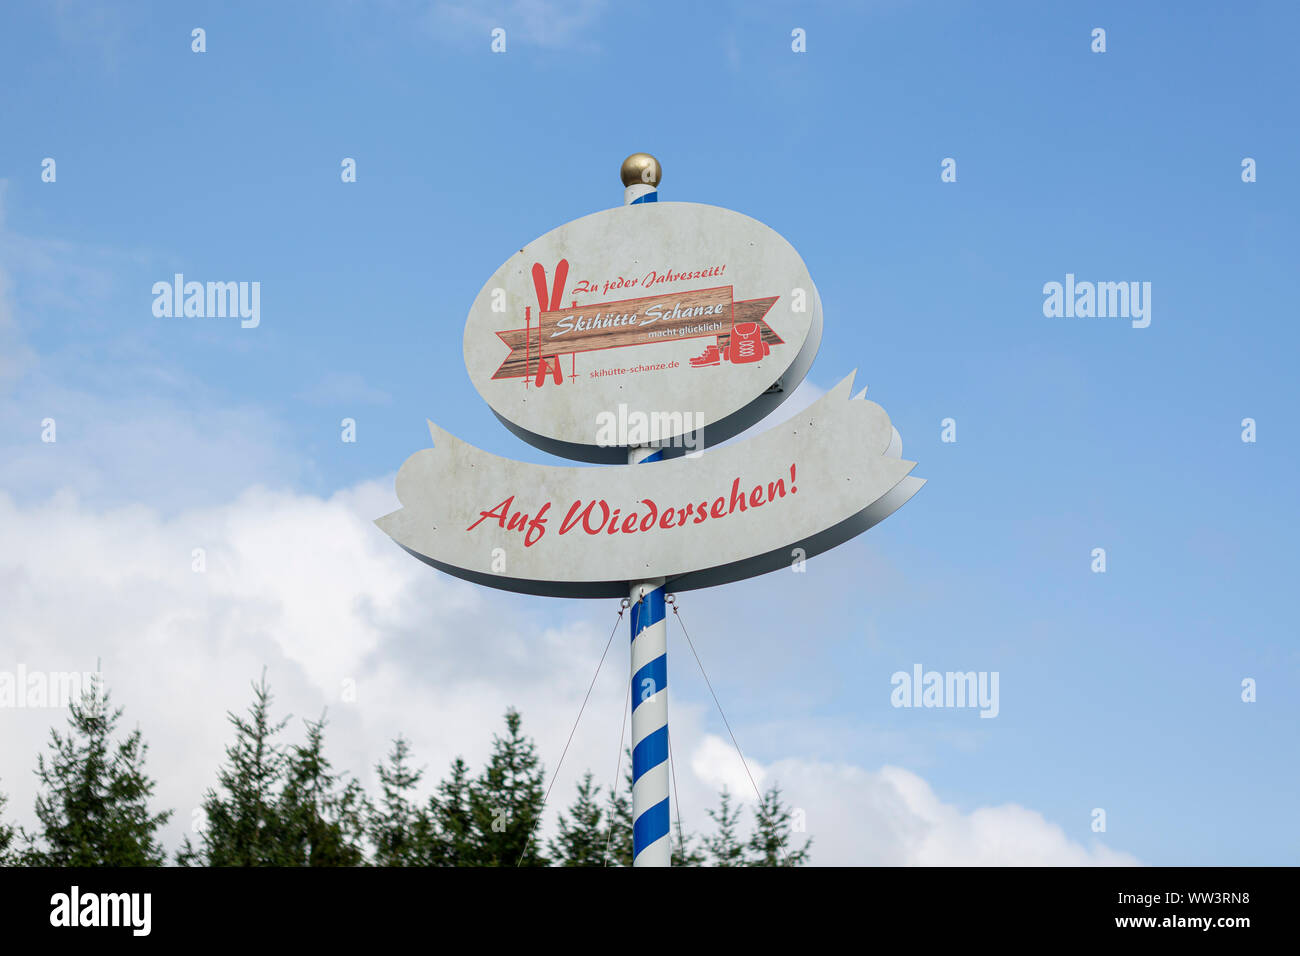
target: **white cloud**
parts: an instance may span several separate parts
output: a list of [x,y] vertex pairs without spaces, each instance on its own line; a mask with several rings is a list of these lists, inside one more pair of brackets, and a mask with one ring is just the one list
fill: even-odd
[[926,781],[910,771],[889,765],[872,772],[856,766],[793,758],[776,761],[766,767],[747,756],[748,774],[730,741],[708,733],[693,750],[690,763],[697,783],[706,785],[691,796],[713,802],[709,795],[725,786],[745,805],[742,828],[752,824],[756,785],[761,790],[779,784],[786,804],[803,812],[808,830],[799,839],[813,838],[812,860],[819,865],[870,866],[1137,865],[1137,859],[1098,844],[1088,848],[1068,838],[1062,829],[1035,812],[1011,803],[965,812],[940,800]]
[[[40,500],[56,488],[71,491],[99,506],[144,501],[169,513],[202,503],[229,501],[232,491],[260,481],[287,484],[304,478],[314,469],[311,462],[293,454],[285,428],[252,403],[193,411],[150,398],[95,394],[88,390],[40,382],[9,398],[0,410],[0,486],[22,501]],[[56,442],[42,440],[46,418],[54,420]]]
[[1032,810],[1013,804],[979,808],[967,813],[941,801],[927,782],[910,771],[888,765],[875,773],[858,767],[792,759],[775,762],[769,772],[780,781],[789,804],[805,809],[815,860],[824,865],[941,866],[1038,866],[1137,865],[1133,856],[1117,852],[1097,843],[1089,848],[1068,838],[1063,829]]
[[[159,781],[158,804],[178,810],[166,838],[174,847],[222,757],[229,734],[224,712],[247,707],[250,681],[266,666],[280,713],[314,718],[328,705],[330,756],[373,788],[371,769],[396,733],[406,733],[433,783],[457,753],[481,766],[507,705],[518,707],[550,773],[561,751],[615,619],[615,605],[549,601],[485,591],[436,573],[398,549],[370,521],[396,507],[389,478],[323,498],[253,488],[227,504],[164,514],[140,504],[101,510],[65,491],[37,504],[20,504],[0,493],[0,670],[89,671],[101,657],[116,701],[151,744],[150,769]],[[1085,849],[1036,813],[1010,804],[963,813],[939,800],[920,777],[891,767],[878,772],[794,758],[762,766],[749,759],[758,786],[779,780],[790,802],[806,812],[816,862],[827,864],[1119,863],[1132,859],[1103,849]],[[720,785],[752,801],[753,789],[729,742],[705,731],[706,705],[674,696],[670,701],[678,787],[686,830],[709,830],[703,807],[714,805]],[[568,805],[576,776],[589,767],[603,784],[613,775],[626,692],[626,621],[622,621],[551,800],[552,810]],[[9,813],[30,825],[34,786],[31,770],[51,724],[64,722],[58,710],[0,710],[0,788],[12,795]],[[347,704],[340,694],[344,680],[356,681],[358,700]],[[206,573],[191,571],[194,548],[206,549]]]
[[[100,658],[117,703],[126,707],[128,725],[143,727],[162,806],[177,807],[182,826],[213,775],[229,736],[224,714],[248,706],[250,681],[266,667],[281,712],[311,718],[330,707],[330,749],[337,764],[365,778],[399,731],[412,738],[417,757],[436,779],[457,753],[479,765],[508,705],[517,706],[553,767],[615,618],[616,608],[554,621],[556,606],[486,592],[438,574],[406,555],[370,522],[396,506],[389,478],[324,499],[252,489],[227,505],[189,510],[167,517],[140,504],[96,511],[69,492],[29,506],[0,494],[0,670],[86,671]],[[21,819],[30,811],[35,788],[30,771],[50,725],[64,721],[57,710],[1,710],[0,788],[14,795],[9,810]],[[565,771],[614,763],[625,668],[613,650]],[[191,570],[195,548],[205,549],[206,572]],[[343,681],[356,681],[358,700],[342,701]],[[556,801],[568,803],[569,783],[562,779]],[[182,831],[174,826],[168,836],[173,845]]]
[[754,788],[761,790],[766,786],[766,775],[752,759],[742,761],[734,746],[728,741],[713,735],[707,735],[694,750],[691,757],[690,767],[698,780],[708,785],[710,792],[725,788],[742,800],[755,798]]
[[[96,504],[109,505],[142,500],[171,513],[200,503],[229,502],[233,492],[258,482],[288,484],[313,477],[314,464],[294,452],[290,429],[266,414],[265,407],[250,399],[233,400],[212,390],[202,377],[182,372],[173,358],[113,336],[114,346],[106,351],[99,331],[88,337],[95,345],[83,345],[80,326],[60,327],[52,348],[39,354],[27,343],[71,315],[94,331],[108,321],[110,296],[130,255],[82,244],[23,236],[5,227],[7,181],[0,179],[0,487],[23,502],[44,499],[57,489],[69,490]],[[347,377],[336,381],[350,401],[359,395]],[[53,419],[55,442],[44,441],[46,419]]]

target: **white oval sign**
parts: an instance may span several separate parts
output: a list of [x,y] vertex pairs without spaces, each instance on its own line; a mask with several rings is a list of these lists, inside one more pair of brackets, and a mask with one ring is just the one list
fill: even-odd
[[484,285],[469,314],[464,337],[464,358],[473,384],[501,420],[523,440],[562,457],[593,462],[626,462],[630,446],[654,446],[671,457],[726,440],[762,418],[789,396],[810,367],[820,342],[822,322],[820,298],[802,259],[783,237],[757,220],[723,208],[692,203],[666,202],[621,207],[592,214],[554,229],[512,256]]

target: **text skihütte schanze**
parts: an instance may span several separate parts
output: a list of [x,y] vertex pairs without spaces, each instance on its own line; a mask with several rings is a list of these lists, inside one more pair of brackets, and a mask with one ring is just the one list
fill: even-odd
[[[637,500],[635,507],[625,514],[603,498],[573,500],[558,527],[559,536],[578,531],[593,536],[663,531],[725,517],[735,512],[763,506],[787,496],[787,485],[784,477],[744,490],[739,477],[733,480],[729,495],[665,507],[649,497]],[[481,516],[465,530],[469,533],[491,518],[504,530],[522,532],[524,547],[531,547],[545,536],[552,502],[546,501],[532,515],[514,507],[515,496],[511,495],[491,509],[478,512]],[[796,464],[789,465],[789,494],[796,494]]]

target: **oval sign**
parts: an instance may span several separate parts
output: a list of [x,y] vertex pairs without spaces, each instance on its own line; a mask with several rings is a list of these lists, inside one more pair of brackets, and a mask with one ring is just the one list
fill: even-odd
[[758,221],[728,209],[701,204],[665,202],[620,207],[592,214],[552,230],[511,257],[483,286],[469,314],[464,337],[465,362],[474,386],[506,426],[530,444],[569,459],[605,463],[626,462],[629,446],[653,446],[670,458],[727,440],[765,416],[791,394],[811,366],[821,340],[822,314],[818,293],[800,256],[782,236]]

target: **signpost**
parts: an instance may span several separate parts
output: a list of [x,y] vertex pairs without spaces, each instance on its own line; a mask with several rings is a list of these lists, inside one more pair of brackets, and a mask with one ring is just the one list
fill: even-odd
[[492,275],[473,303],[465,329],[464,355],[472,383],[509,430],[535,446],[571,460],[619,465],[600,468],[528,464],[493,456],[428,423],[434,446],[411,455],[398,472],[396,489],[402,508],[375,521],[406,551],[442,571],[489,587],[538,595],[593,598],[629,597],[631,624],[634,866],[670,864],[665,594],[726,583],[787,567],[846,541],[892,514],[924,484],[899,456],[897,434],[881,406],[851,395],[852,374],[792,419],[740,443],[711,449],[758,421],[786,399],[804,377],[821,341],[822,305],[804,263],[786,240],[756,220],[715,206],[658,202],[659,163],[644,153],[624,162],[625,205],[562,225],[519,250]]

